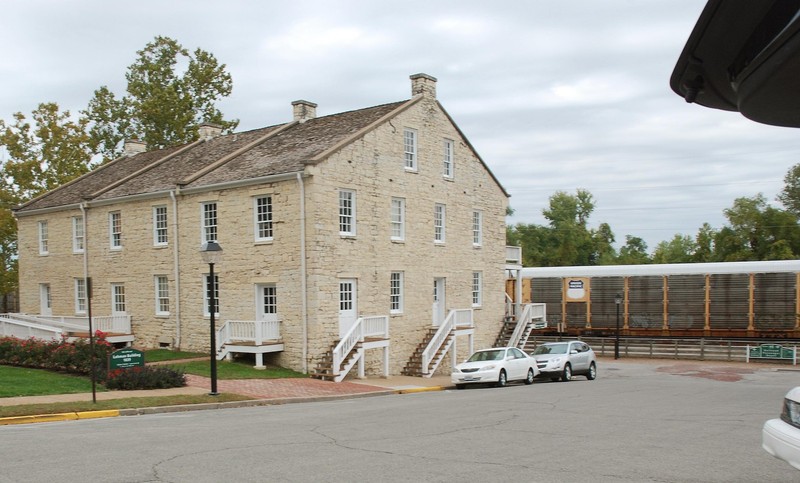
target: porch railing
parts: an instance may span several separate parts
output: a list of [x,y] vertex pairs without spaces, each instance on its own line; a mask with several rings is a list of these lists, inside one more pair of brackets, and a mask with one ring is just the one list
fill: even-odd
[[24,320],[11,316],[17,314],[2,314],[0,317],[0,335],[5,336],[12,336],[20,339],[35,338],[49,340],[56,340],[61,339],[63,332],[62,328],[53,327],[36,323],[34,321]]
[[432,358],[436,355],[447,340],[450,334],[458,328],[469,328],[474,326],[472,309],[455,309],[450,311],[445,321],[441,324],[426,348],[424,350],[422,354],[422,364],[421,371],[423,375],[429,374]]
[[353,349],[358,343],[363,341],[365,337],[389,337],[389,316],[368,316],[359,318],[342,338],[333,350],[333,364],[332,371],[335,376],[339,376],[342,368],[342,364]]
[[237,341],[252,342],[256,345],[261,345],[267,341],[281,340],[280,319],[273,320],[246,321],[240,320],[228,320],[217,330],[216,339],[217,351],[221,350],[223,345],[232,341]]
[[[528,328],[532,329],[537,328],[546,328],[546,304],[542,303],[524,304],[522,313],[518,319],[514,330],[507,344],[511,347],[518,347],[523,346],[527,340],[526,334],[529,333]],[[539,322],[532,322],[535,320],[539,320]]]
[[[131,319],[130,315],[112,315],[108,316],[92,316],[92,329],[108,333],[127,334],[131,334]],[[50,325],[61,327],[74,331],[88,331],[89,327],[89,321],[88,317],[69,316],[57,316],[37,315],[32,317]]]

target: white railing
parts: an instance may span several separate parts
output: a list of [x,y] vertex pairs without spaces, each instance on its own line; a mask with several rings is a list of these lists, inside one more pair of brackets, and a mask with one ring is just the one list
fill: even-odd
[[472,309],[457,309],[450,311],[446,319],[441,325],[425,349],[422,354],[422,364],[421,371],[423,375],[429,374],[432,359],[447,340],[450,334],[457,328],[464,328],[473,327],[473,313]]
[[333,351],[332,371],[335,376],[339,376],[342,368],[342,364],[355,346],[366,337],[373,336],[383,336],[388,338],[389,330],[389,316],[368,316],[359,318],[341,339]]
[[[524,304],[522,313],[518,319],[514,330],[508,342],[508,346],[513,347],[517,347],[524,346],[527,340],[527,334],[529,334],[528,327],[532,330],[537,329],[546,328],[547,324],[546,319],[546,304],[542,303]],[[533,320],[539,320],[540,322],[533,322]]]
[[[92,316],[92,329],[95,331],[99,330],[103,332],[121,334],[131,334],[131,319],[130,315],[113,315],[109,316]],[[35,316],[28,316],[40,321],[45,324],[61,327],[73,331],[79,331],[88,332],[89,328],[89,321],[88,317],[67,316],[55,316],[37,315]]]
[[18,318],[8,316],[13,314],[2,314],[0,317],[0,335],[15,337],[21,339],[35,338],[49,340],[58,340],[62,338],[63,334],[63,329],[39,324],[29,321],[22,320]]
[[245,321],[239,320],[227,320],[217,331],[216,338],[217,352],[221,349],[223,345],[232,341],[239,341],[252,342],[256,345],[261,345],[266,341],[281,340],[281,332],[280,330],[281,320],[275,319],[273,320]]
[[505,292],[505,317],[516,317],[516,305],[511,297]]

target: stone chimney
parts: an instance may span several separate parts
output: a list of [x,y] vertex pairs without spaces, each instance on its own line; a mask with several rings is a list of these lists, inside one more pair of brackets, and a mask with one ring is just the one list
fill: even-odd
[[412,82],[412,97],[421,94],[425,97],[428,97],[432,99],[436,99],[436,85],[437,79],[429,75],[422,73],[409,76]]
[[199,139],[203,141],[207,141],[217,137],[221,135],[222,131],[222,127],[211,123],[203,123],[198,126],[198,131]]
[[308,120],[316,118],[316,110],[317,104],[315,103],[303,100],[298,100],[293,102],[292,101],[293,111],[293,120],[298,121],[302,123]]
[[124,141],[123,150],[123,156],[133,156],[137,154],[147,152],[147,147],[145,142],[135,139],[129,139]]

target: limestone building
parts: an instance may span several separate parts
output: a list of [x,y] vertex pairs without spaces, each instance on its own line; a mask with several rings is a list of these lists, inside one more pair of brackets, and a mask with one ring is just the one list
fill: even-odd
[[[136,347],[170,346],[184,350],[209,350],[209,288],[216,282],[219,354],[256,351],[258,364],[265,362],[310,372],[330,361],[339,340],[349,337],[355,341],[336,361],[340,367],[360,357],[370,371],[398,374],[413,362],[415,351],[437,336],[452,339],[460,329],[479,345],[492,345],[502,323],[504,310],[505,218],[508,194],[436,98],[436,78],[423,74],[411,75],[411,99],[343,113],[316,117],[316,103],[293,101],[293,121],[260,129],[224,135],[215,126],[203,125],[197,142],[149,152],[141,143],[127,142],[125,155],[16,209],[19,231],[20,308],[23,313],[85,317],[89,301],[94,315],[128,316]],[[200,254],[202,244],[214,240],[223,248],[223,260],[215,265],[215,282]],[[445,335],[434,335],[449,317],[459,318]],[[384,349],[372,355],[369,346]]]

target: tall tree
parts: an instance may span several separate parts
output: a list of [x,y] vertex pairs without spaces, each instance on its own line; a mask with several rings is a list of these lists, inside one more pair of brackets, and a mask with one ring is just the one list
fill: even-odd
[[784,188],[778,196],[778,200],[782,203],[786,210],[792,213],[796,216],[800,217],[800,164],[797,164],[790,168],[784,178]]
[[645,264],[652,262],[647,252],[647,245],[645,241],[639,237],[628,235],[626,235],[626,244],[620,249],[617,263],[622,265]]
[[694,261],[694,256],[697,250],[697,245],[695,241],[691,236],[676,234],[671,241],[663,241],[658,244],[653,254],[653,263],[686,263]]
[[144,141],[149,148],[161,148],[196,140],[198,126],[206,121],[222,126],[224,131],[232,131],[238,124],[238,120],[227,121],[216,105],[219,100],[230,95],[232,88],[232,77],[213,55],[199,48],[191,53],[176,41],[167,37],[158,36],[139,51],[136,61],[127,68],[127,95],[118,97],[105,86],[99,88],[83,113],[91,123],[90,133],[104,159],[113,159],[122,153],[121,140],[134,138]]

